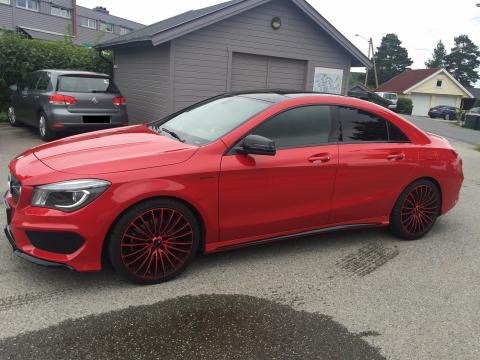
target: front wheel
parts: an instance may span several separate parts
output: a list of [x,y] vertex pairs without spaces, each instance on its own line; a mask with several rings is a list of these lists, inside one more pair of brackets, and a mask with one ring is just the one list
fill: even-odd
[[139,204],[127,211],[119,220],[114,227],[109,238],[109,254],[111,262],[116,271],[130,280],[140,284],[155,284],[167,281],[179,275],[188,265],[196,254],[200,237],[200,231],[197,219],[190,209],[180,202],[169,199],[152,199]]
[[446,114],[444,117],[445,120],[451,120],[451,115],[450,114]]
[[440,213],[441,197],[440,192],[436,185],[428,180],[419,180],[408,186],[400,196],[397,201],[391,214],[390,221],[390,227],[394,235],[406,240],[413,240],[421,238],[430,231]]

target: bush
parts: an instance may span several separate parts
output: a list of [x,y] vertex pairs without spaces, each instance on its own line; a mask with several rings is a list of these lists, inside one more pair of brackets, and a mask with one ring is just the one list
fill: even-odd
[[412,100],[408,98],[399,98],[397,103],[397,107],[396,112],[402,114],[410,115],[412,114],[413,106]]
[[[8,86],[13,84],[17,84],[27,76],[30,72],[42,69],[52,69],[81,70],[107,73],[111,74],[111,66],[106,60],[101,58],[96,50],[90,49],[75,47],[67,43],[56,43],[38,40],[31,40],[21,35],[13,33],[7,33],[0,37],[0,110],[5,109],[10,93]],[[105,57],[112,57],[109,53]]]

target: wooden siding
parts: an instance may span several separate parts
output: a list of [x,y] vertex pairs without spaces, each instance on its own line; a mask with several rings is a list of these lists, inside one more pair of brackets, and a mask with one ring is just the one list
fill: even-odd
[[11,5],[1,4],[0,5],[0,29],[13,30],[13,8]]
[[[420,93],[434,94],[443,95],[453,95],[467,97],[468,95],[453,81],[446,75],[442,72],[427,81],[419,85],[414,88],[412,88],[411,92]],[[442,86],[437,88],[437,80],[442,80]]]
[[[19,8],[16,8],[15,11],[16,21],[16,25],[20,27],[25,27],[43,30],[63,34],[65,34],[67,30],[67,24],[72,22],[70,20],[40,12],[35,12]],[[41,10],[43,11],[46,4],[41,6]]]
[[149,122],[163,117],[169,112],[170,70],[170,47],[168,43],[157,47],[133,47],[120,49],[116,49],[114,60],[115,65],[114,74],[114,80],[122,93],[126,98],[130,124]]
[[[298,8],[287,0],[276,0],[173,40],[175,45],[174,58],[174,99],[173,108],[177,110],[208,97],[231,90],[231,72],[232,53],[237,52],[308,61],[305,90],[312,90],[314,69],[316,66],[344,69],[343,89],[345,93],[351,60],[351,56],[337,43],[322,30]],[[278,15],[282,20],[281,30],[273,30],[270,25],[271,19]]]

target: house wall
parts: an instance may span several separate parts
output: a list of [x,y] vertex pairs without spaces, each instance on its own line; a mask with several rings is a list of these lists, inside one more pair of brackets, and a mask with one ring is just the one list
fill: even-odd
[[149,122],[161,118],[169,113],[170,94],[170,43],[154,47],[129,47],[116,49],[114,55],[114,80],[122,93],[127,100],[127,106],[129,117],[129,121],[131,124]]
[[[313,90],[314,67],[336,68],[344,70],[343,90],[345,94],[347,86],[351,57],[336,41],[332,39],[298,8],[287,0],[276,0],[173,40],[172,51],[174,67],[173,72],[173,92],[171,110],[177,110],[204,99],[230,90],[230,77],[232,54],[236,52],[302,60],[307,60],[306,90]],[[277,15],[282,21],[282,28],[274,31],[271,26],[271,19]]]
[[[435,76],[429,80],[414,88],[411,92],[431,94],[450,95],[462,96],[466,97],[467,95],[463,90],[448,77],[445,74],[441,73]],[[442,87],[436,87],[437,80],[442,80]]]
[[[66,19],[62,17],[51,15],[51,9],[52,5],[63,7],[68,9],[72,9],[72,0],[53,0],[49,1],[41,0],[39,11],[32,11],[16,7],[16,0],[11,0],[11,5],[4,4],[0,4],[0,29],[4,29],[13,30],[17,27],[24,27],[62,34],[66,34],[69,24],[71,25],[71,19]],[[77,21],[77,31],[78,35],[74,42],[80,45],[87,44],[94,44],[100,40],[104,41],[119,36],[121,26],[133,29],[140,29],[143,25],[121,18],[89,9],[81,6],[77,6],[77,16],[87,17],[96,20],[102,20],[114,24],[114,32],[110,33],[81,27],[79,21]],[[63,41],[62,37],[58,37],[59,41]]]

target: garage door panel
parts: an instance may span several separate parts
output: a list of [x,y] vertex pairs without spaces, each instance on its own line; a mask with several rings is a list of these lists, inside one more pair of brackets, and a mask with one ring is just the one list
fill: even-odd
[[304,90],[305,86],[306,66],[306,62],[297,60],[238,53],[234,53],[232,59],[231,82],[231,90],[235,91],[272,88],[285,88],[295,90]]
[[431,95],[417,94],[413,94],[411,97],[413,106],[412,115],[421,116],[427,116],[430,108]]
[[434,106],[440,105],[449,106],[457,107],[456,106],[456,97],[454,96],[450,96],[438,95],[435,97]]

